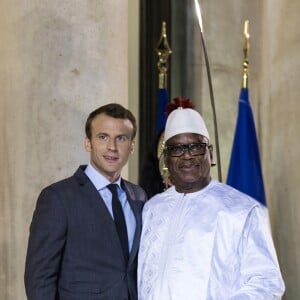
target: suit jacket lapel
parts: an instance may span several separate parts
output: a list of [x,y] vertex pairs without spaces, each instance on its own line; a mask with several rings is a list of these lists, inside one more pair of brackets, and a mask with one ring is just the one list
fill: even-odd
[[94,209],[99,211],[99,218],[103,218],[107,221],[111,221],[112,226],[114,224],[113,220],[104,202],[100,194],[84,172],[84,166],[80,166],[79,168],[74,175],[75,177],[78,181],[79,185],[81,185],[83,189],[83,191],[86,195],[86,201],[88,201],[93,208]]
[[[120,254],[123,258],[123,254],[114,221],[103,200],[100,194],[84,172],[84,166],[80,166],[74,175],[78,182],[82,187],[83,191],[86,195],[86,200],[90,203],[92,211],[96,211],[100,221],[101,218],[105,224],[107,224],[108,228],[103,229],[111,231],[111,238],[115,246],[116,251],[120,252]],[[101,236],[98,237],[101,238]]]
[[138,251],[139,247],[141,231],[142,227],[142,213],[141,215],[142,209],[142,205],[143,205],[142,201],[137,201],[133,188],[133,187],[128,184],[123,180],[122,181],[122,185],[127,194],[127,198],[129,202],[136,220],[136,228],[133,241],[132,248],[130,253],[129,260],[128,264],[131,264],[134,260]]

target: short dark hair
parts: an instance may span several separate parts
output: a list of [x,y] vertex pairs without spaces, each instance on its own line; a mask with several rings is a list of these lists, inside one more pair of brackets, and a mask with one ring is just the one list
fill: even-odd
[[91,131],[91,124],[95,117],[99,115],[100,114],[104,114],[111,117],[118,119],[127,119],[132,123],[133,127],[132,139],[134,139],[136,135],[137,129],[136,119],[132,113],[121,105],[116,103],[111,103],[106,105],[105,105],[98,108],[90,113],[86,121],[85,128],[85,133],[87,138],[90,139],[92,134]]

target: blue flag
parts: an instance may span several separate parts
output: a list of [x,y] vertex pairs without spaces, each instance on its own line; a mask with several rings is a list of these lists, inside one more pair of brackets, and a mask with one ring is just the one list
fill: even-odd
[[145,191],[149,199],[156,194],[164,191],[165,187],[160,171],[159,165],[158,152],[158,146],[160,141],[160,137],[165,127],[167,117],[165,112],[166,106],[169,102],[167,88],[159,88],[157,96],[157,116],[153,127],[155,126],[155,135],[154,139],[149,146],[147,155],[143,161],[142,168],[139,180],[139,184]]
[[157,134],[161,132],[165,127],[167,117],[165,112],[166,106],[168,103],[169,102],[167,90],[166,88],[159,88],[158,91],[158,108],[157,113],[156,128],[156,132]]
[[265,193],[258,145],[254,121],[252,111],[249,100],[249,93],[247,88],[242,88],[240,93],[238,117],[232,151],[229,169],[228,171],[227,184],[230,185],[238,190],[251,196],[264,205],[266,205]]

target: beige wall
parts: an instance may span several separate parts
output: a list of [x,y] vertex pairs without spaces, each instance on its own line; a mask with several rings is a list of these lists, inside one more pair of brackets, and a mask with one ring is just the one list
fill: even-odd
[[[139,39],[139,0],[129,0],[128,3],[128,63],[129,61],[128,70],[128,88],[129,92],[128,99],[129,97],[128,106],[131,111],[136,117],[139,124],[139,108],[138,104],[139,100]],[[135,150],[129,162],[128,167],[128,173],[132,181],[138,183],[138,158],[139,148],[138,146],[139,142],[138,137],[140,132],[138,127],[137,136],[135,146]]]
[[72,174],[79,164],[88,162],[88,156],[83,149],[84,123],[88,113],[100,105],[113,101],[128,106],[128,1],[109,0],[99,1],[87,1],[75,0],[67,1],[1,0],[0,5],[0,125],[1,129],[0,144],[0,299],[19,300],[25,299],[23,284],[24,261],[27,244],[28,228],[37,196],[42,187],[58,179]]
[[293,300],[300,299],[300,290],[299,286],[300,278],[300,197],[300,144],[298,140],[298,135],[300,131],[300,107],[299,103],[300,91],[300,45],[299,32],[300,22],[299,17],[300,1],[291,1],[267,0],[263,9],[262,34],[262,52],[259,81],[257,85],[259,92],[259,100],[261,107],[261,133],[263,164],[265,172],[266,184],[270,206],[274,236],[283,273],[286,283],[287,290],[285,299]]
[[[97,106],[112,101],[127,105],[137,114],[137,90],[138,72],[137,57],[138,39],[138,1],[97,0],[41,1],[1,0],[0,5],[0,162],[0,299],[15,300],[25,300],[23,285],[23,272],[29,225],[37,195],[42,187],[75,171],[77,165],[89,161],[82,143],[84,122],[88,113]],[[251,48],[250,53],[250,97],[260,143],[263,169],[274,238],[287,289],[285,299],[292,300],[300,299],[299,289],[300,275],[300,236],[299,232],[300,196],[299,174],[300,160],[300,145],[297,138],[300,130],[298,98],[300,94],[299,75],[299,64],[300,42],[298,33],[300,4],[299,0],[252,0],[224,0],[203,1],[201,6],[208,52],[211,65],[219,127],[220,143],[222,154],[223,182],[226,178],[236,118],[237,103],[241,81],[243,30],[244,19],[250,19]],[[196,30],[195,32],[194,80],[194,87],[191,91],[191,98],[207,99],[199,103],[208,119],[211,112],[207,87],[207,81]],[[130,178],[136,181],[137,157],[130,165]],[[209,124],[211,132],[214,128]]]

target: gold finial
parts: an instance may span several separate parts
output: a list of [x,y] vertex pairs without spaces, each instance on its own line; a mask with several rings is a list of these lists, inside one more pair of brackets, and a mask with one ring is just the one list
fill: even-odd
[[248,71],[249,59],[248,59],[250,44],[249,39],[250,41],[249,26],[249,20],[246,20],[244,23],[244,45],[243,49],[244,55],[243,70],[243,74],[242,87],[244,88],[248,88],[248,77],[249,75]]
[[167,81],[168,61],[169,54],[170,56],[172,52],[167,39],[166,28],[166,22],[162,22],[162,27],[161,36],[159,40],[158,44],[155,50],[156,50],[157,53],[159,58],[157,65],[159,72],[159,83],[158,81],[159,88],[164,89],[162,88],[167,88]]

